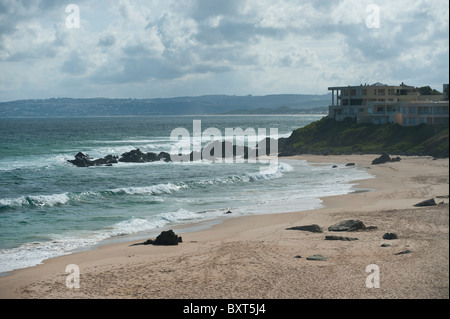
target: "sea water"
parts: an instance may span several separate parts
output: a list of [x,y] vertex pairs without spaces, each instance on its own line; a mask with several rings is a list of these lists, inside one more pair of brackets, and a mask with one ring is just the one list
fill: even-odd
[[248,215],[299,211],[321,208],[323,197],[349,193],[357,180],[371,178],[367,172],[357,167],[340,166],[333,169],[331,164],[313,166],[302,160],[283,159],[263,170],[264,162],[227,163],[206,161],[188,162],[119,163],[112,166],[79,168],[66,161],[82,150],[94,158],[121,154],[138,148],[144,152],[171,152],[176,142],[169,137],[175,128],[185,128],[192,132],[194,120],[201,120],[203,128],[215,127],[224,133],[226,128],[267,128],[278,128],[278,137],[287,137],[296,129],[321,118],[321,116],[305,115],[273,116],[169,116],[135,117],[61,118],[32,118],[0,119],[0,273],[35,265],[46,259],[63,255],[79,249],[92,247],[107,239],[136,234],[153,234],[176,224],[189,224],[197,222]]

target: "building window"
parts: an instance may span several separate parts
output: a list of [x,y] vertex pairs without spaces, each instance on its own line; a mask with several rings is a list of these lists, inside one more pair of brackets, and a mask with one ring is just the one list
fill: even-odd
[[389,89],[388,92],[389,95],[395,95],[395,89]]
[[416,118],[409,118],[409,124],[412,125],[416,125]]
[[367,89],[362,89],[362,95],[367,95]]
[[378,92],[379,95],[385,95],[385,89],[379,89]]
[[419,117],[419,124],[425,123],[425,118],[423,117]]
[[416,107],[409,107],[409,114],[416,114]]

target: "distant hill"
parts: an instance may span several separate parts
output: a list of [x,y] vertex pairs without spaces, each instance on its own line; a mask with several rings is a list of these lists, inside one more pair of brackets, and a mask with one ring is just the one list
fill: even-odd
[[443,158],[449,158],[449,125],[432,125],[422,124],[417,126],[407,127],[394,124],[375,125],[367,123],[357,124],[351,119],[340,121],[328,118],[324,118],[292,132],[290,137],[280,140],[279,148],[281,156],[286,156],[306,154],[332,155],[345,154],[379,154],[383,152],[398,155],[421,155]]
[[297,109],[291,108],[284,106],[276,108],[263,108],[251,109],[235,110],[228,112],[222,114],[229,115],[241,115],[258,114],[262,114],[266,115],[271,114],[328,114],[328,106],[317,106],[319,107]]
[[270,113],[272,109],[288,110],[293,113],[308,109],[320,108],[324,111],[331,100],[330,94],[317,95],[299,94],[289,94],[287,95],[246,96],[212,95],[193,97],[160,98],[150,99],[123,99],[89,98],[82,99],[62,98],[20,100],[0,103],[0,117],[36,117],[107,116],[174,115],[225,114],[231,112],[250,112],[247,114],[254,114],[255,110],[260,110],[266,114]]

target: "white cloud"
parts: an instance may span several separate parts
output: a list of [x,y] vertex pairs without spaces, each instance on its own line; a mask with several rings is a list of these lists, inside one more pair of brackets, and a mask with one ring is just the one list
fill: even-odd
[[377,1],[380,9],[380,29],[368,29],[365,22],[367,16],[366,7],[372,0],[310,0],[301,2],[288,0],[167,0],[77,1],[80,11],[80,29],[67,29],[65,25],[65,4],[54,0],[24,1],[0,0],[0,100],[62,96],[83,97],[95,96],[118,97],[155,97],[210,94],[326,93],[327,86],[377,82],[397,83],[404,82],[414,85],[429,85],[440,90],[443,83],[448,83],[449,31],[449,10],[447,0]]

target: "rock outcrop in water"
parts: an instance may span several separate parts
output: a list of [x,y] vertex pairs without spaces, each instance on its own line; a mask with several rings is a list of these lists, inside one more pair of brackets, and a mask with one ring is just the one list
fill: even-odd
[[151,152],[147,153],[143,153],[140,149],[136,149],[122,154],[120,160],[119,158],[119,162],[136,163],[146,163],[151,162],[160,161],[171,162],[171,155],[165,152],[162,152],[158,154]]
[[103,158],[93,160],[88,154],[81,152],[80,152],[75,155],[75,159],[73,160],[69,160],[67,161],[79,167],[87,167],[96,166],[111,165],[117,163],[118,163],[118,156],[108,155]]
[[105,165],[110,166],[118,162],[133,163],[145,163],[161,161],[168,162],[185,162],[201,160],[212,160],[234,158],[240,157],[245,159],[256,158],[260,155],[273,155],[270,149],[271,141],[273,145],[275,140],[267,138],[260,141],[258,145],[266,142],[266,147],[262,146],[260,150],[257,146],[256,149],[245,146],[235,145],[228,141],[214,141],[205,146],[199,151],[193,151],[189,154],[170,154],[166,152],[154,153],[153,152],[145,153],[138,149],[123,153],[121,156],[109,155],[103,158],[93,160],[88,154],[81,152],[75,155],[75,160],[69,160],[67,161],[79,167],[101,166]]
[[158,154],[154,153],[144,153],[138,149],[129,152],[123,153],[120,158],[114,155],[108,155],[103,158],[96,159],[92,159],[89,155],[83,152],[76,153],[74,160],[69,160],[67,161],[78,167],[105,166],[110,166],[119,162],[136,163],[145,163],[159,161],[171,162],[171,157],[169,153],[163,152]]

